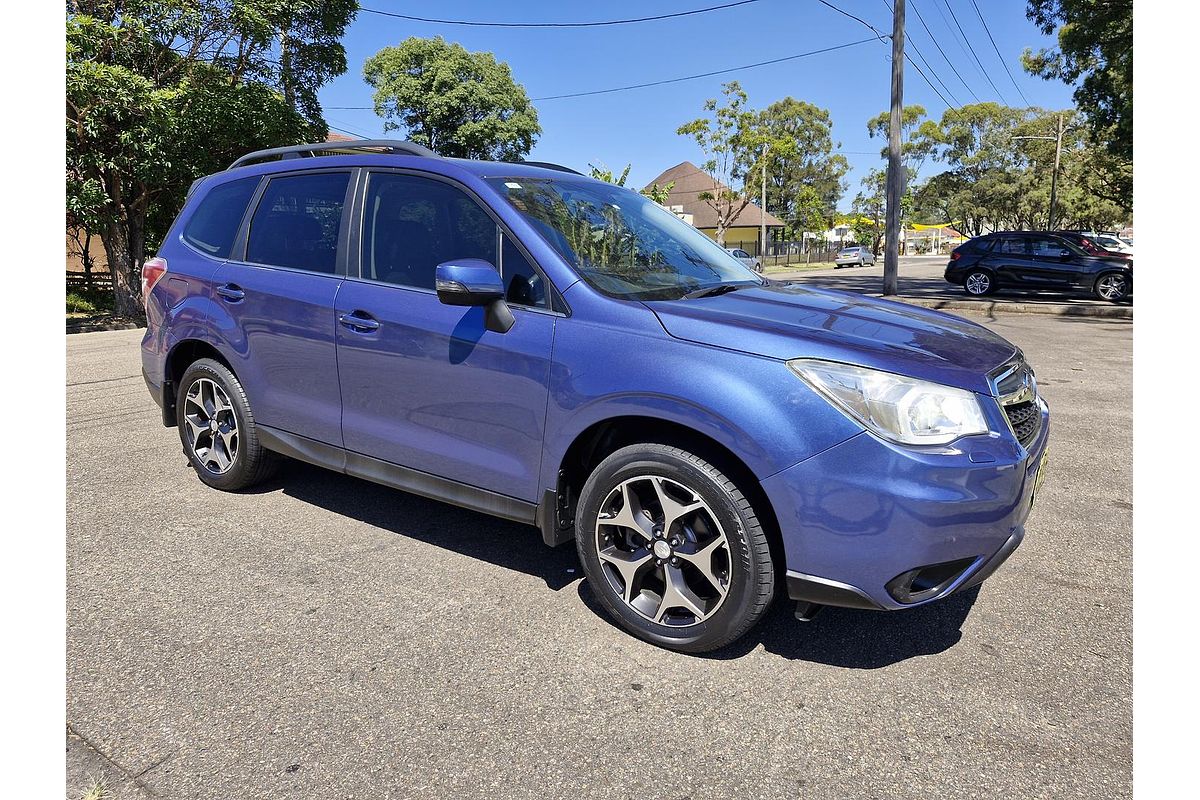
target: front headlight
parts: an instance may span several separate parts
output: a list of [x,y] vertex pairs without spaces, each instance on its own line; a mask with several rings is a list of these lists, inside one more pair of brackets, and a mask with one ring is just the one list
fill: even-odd
[[799,359],[788,362],[788,366],[819,393],[840,409],[878,435],[895,442],[907,445],[935,445],[948,443],[962,436],[987,433],[988,427],[976,395],[972,392],[863,367],[812,359]]

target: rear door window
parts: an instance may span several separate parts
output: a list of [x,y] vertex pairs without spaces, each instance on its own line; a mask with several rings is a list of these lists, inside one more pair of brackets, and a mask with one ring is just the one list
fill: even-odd
[[248,238],[246,260],[252,263],[284,267],[332,275],[336,271],[338,246],[342,217],[350,174],[346,172],[325,172],[272,178],[265,190],[252,219]]
[[227,259],[248,204],[260,181],[259,177],[255,176],[227,182],[213,187],[201,201],[185,225],[182,235],[186,242],[204,254],[217,259]]
[[1015,237],[1008,236],[1001,237],[995,246],[994,252],[1004,255],[1017,256],[1023,256],[1027,254],[1027,240],[1022,237]]
[[1060,258],[1063,250],[1069,250],[1067,243],[1061,240],[1053,239],[1046,237],[1035,237],[1029,240],[1030,246],[1030,252],[1034,257],[1049,258]]

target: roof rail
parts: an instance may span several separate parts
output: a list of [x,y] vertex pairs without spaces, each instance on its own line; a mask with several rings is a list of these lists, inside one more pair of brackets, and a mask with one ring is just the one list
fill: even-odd
[[520,161],[519,163],[524,165],[544,168],[583,176],[583,174],[574,169],[561,165],[549,162],[535,161]]
[[356,140],[307,144],[273,148],[255,151],[242,156],[233,162],[228,169],[232,169],[266,160],[276,156],[285,159],[312,156],[325,152],[335,152],[385,149],[392,153],[437,158],[437,154],[425,147],[409,141],[381,139]]

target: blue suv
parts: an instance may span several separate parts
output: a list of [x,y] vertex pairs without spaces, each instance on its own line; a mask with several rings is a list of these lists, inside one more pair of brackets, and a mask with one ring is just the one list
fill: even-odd
[[915,607],[980,583],[1018,547],[1043,467],[1049,415],[1020,349],[981,326],[927,309],[767,280],[744,267],[715,242],[638,193],[547,164],[482,162],[442,158],[412,143],[384,140],[291,147],[253,153],[195,184],[160,250],[142,269],[148,328],[141,346],[145,381],[203,483],[232,492],[262,481],[284,456],[539,528],[547,546],[575,542],[586,578],[604,609],[625,629],[655,644],[693,653],[719,648],[745,634],[784,591],[805,620],[825,605],[884,610]]

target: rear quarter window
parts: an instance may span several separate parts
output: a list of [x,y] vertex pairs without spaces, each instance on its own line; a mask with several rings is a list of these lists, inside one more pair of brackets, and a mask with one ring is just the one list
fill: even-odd
[[260,178],[256,176],[227,182],[213,187],[201,201],[185,224],[182,234],[184,240],[199,251],[213,258],[222,259],[228,258],[235,238],[249,202],[259,183]]

